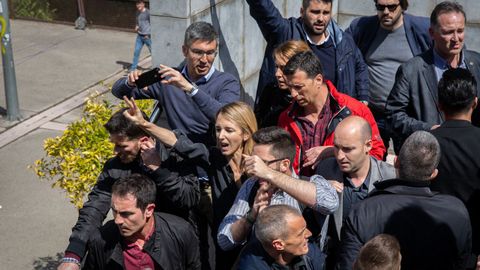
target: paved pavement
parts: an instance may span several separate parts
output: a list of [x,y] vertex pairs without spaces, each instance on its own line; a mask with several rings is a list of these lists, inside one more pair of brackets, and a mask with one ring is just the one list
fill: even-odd
[[[12,36],[20,109],[24,119],[20,122],[10,122],[0,119],[0,240],[0,270],[56,269],[57,262],[67,244],[70,230],[77,218],[77,211],[60,190],[50,188],[51,183],[39,180],[27,166],[43,156],[43,139],[60,135],[67,124],[79,118],[83,99],[91,91],[109,92],[106,86],[126,73],[122,70],[131,63],[135,34],[131,33],[99,29],[75,30],[72,26],[17,20],[12,20]],[[5,97],[2,72],[0,76],[0,107],[5,108]],[[111,94],[105,93],[106,98],[111,98]],[[150,65],[148,60],[143,65]]]

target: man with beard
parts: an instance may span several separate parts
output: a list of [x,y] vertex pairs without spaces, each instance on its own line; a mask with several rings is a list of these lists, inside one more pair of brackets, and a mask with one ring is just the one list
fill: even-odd
[[[181,143],[174,145],[165,145],[172,147],[167,158],[162,159],[156,148],[153,139],[144,131],[128,120],[124,115],[126,109],[122,109],[114,114],[104,126],[110,134],[110,139],[114,146],[115,156],[106,162],[97,182],[88,196],[88,200],[79,211],[79,217],[72,231],[67,249],[58,270],[79,270],[80,262],[85,254],[87,245],[92,233],[101,226],[110,208],[112,185],[118,180],[136,173],[147,176],[155,182],[157,191],[157,210],[172,213],[188,220],[190,209],[198,204],[200,196],[197,177],[193,174],[197,171],[191,161],[193,157],[193,148]],[[176,133],[179,138],[184,135]],[[180,159],[181,154],[186,159]]]
[[270,0],[246,0],[250,7],[250,14],[257,22],[267,43],[265,54],[261,70],[257,92],[256,105],[263,90],[267,85],[276,83],[275,74],[275,63],[273,57],[273,50],[282,43],[289,40],[302,40],[308,43],[310,47],[320,60],[325,71],[325,78],[333,83],[339,91],[366,103],[369,99],[368,88],[368,69],[359,50],[350,35],[344,33],[332,18],[332,0],[303,0],[299,18],[283,18],[279,11]]
[[408,7],[408,0],[374,0],[377,15],[361,17],[354,20],[346,31],[352,34],[356,44],[361,51],[369,70],[370,92],[369,106],[374,116],[377,123],[385,146],[388,148],[390,138],[389,129],[386,125],[385,107],[386,101],[394,83],[395,74],[399,66],[413,57],[429,49],[432,43],[428,31],[429,23],[428,18],[415,16],[405,13]]

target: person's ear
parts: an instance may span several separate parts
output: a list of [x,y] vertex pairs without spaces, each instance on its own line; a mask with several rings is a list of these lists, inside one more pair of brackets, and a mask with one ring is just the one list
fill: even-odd
[[305,13],[305,11],[303,7],[300,8],[300,13],[301,17],[304,17]]
[[472,107],[472,110],[475,110],[477,108],[478,102],[478,97],[475,97],[474,100]]
[[372,145],[373,143],[371,139],[368,139],[365,143],[365,149],[367,154],[369,153],[372,148]]
[[188,51],[188,47],[186,45],[182,45],[182,52],[184,57],[187,58]]
[[139,146],[146,144],[150,139],[148,136],[143,136],[139,138],[138,143]]
[[289,168],[290,170],[291,163],[290,165],[290,160],[286,159],[283,159],[280,163],[280,172],[284,173],[288,172]]
[[153,215],[155,207],[155,204],[151,203],[152,204],[148,204],[145,211],[145,216],[147,217],[151,217]]
[[276,239],[272,241],[272,246],[275,250],[279,251],[283,251],[285,247],[285,246],[282,240],[278,239]]
[[323,83],[323,75],[321,74],[317,74],[315,77],[315,81],[320,85],[324,84]]
[[243,132],[243,141],[246,142],[249,138],[250,140],[251,135],[247,132]]
[[438,169],[435,169],[432,173],[429,180],[431,180],[435,179],[438,174]]

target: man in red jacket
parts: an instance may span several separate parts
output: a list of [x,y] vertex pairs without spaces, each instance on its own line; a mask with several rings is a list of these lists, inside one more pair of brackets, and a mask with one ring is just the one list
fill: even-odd
[[333,132],[340,121],[351,115],[356,115],[365,119],[370,125],[372,129],[372,148],[369,154],[378,159],[382,159],[385,152],[385,148],[379,133],[377,125],[372,114],[366,105],[351,97],[339,92],[330,81],[324,80],[322,67],[320,62],[313,52],[308,51],[294,55],[285,66],[284,71],[294,103],[280,115],[279,125],[287,130],[291,135],[296,145],[296,156],[293,164],[295,171],[301,175],[309,176],[313,174],[312,166],[318,161],[327,157],[333,156]]

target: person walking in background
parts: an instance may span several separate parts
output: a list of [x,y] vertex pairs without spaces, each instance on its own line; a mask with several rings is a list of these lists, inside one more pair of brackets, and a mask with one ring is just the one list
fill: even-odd
[[136,17],[136,22],[135,31],[137,34],[135,45],[133,61],[129,71],[133,71],[137,69],[138,64],[141,50],[145,44],[151,53],[151,35],[150,14],[149,9],[146,8],[144,0],[137,0],[136,3],[137,12]]

